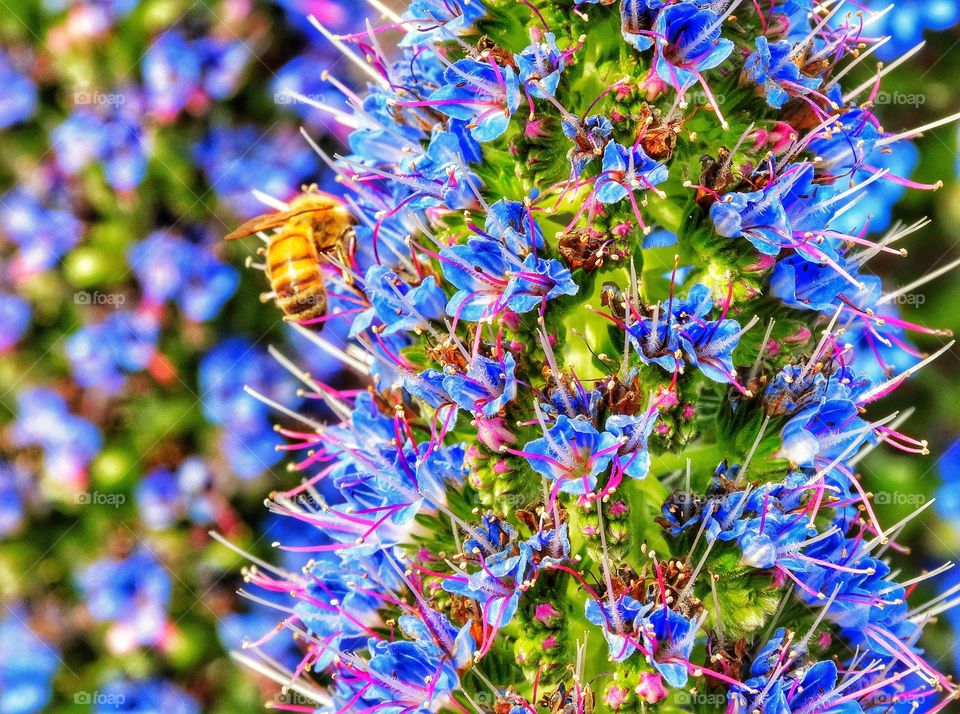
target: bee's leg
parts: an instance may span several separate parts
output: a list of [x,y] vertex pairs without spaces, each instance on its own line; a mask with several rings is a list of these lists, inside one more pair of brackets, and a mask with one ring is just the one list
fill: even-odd
[[258,262],[254,260],[253,256],[247,256],[244,262],[245,268],[253,268],[259,270],[266,270],[266,264],[262,262]]
[[275,291],[271,291],[267,292],[262,292],[259,296],[261,303],[266,303],[276,299],[278,297]]
[[349,226],[341,235],[338,241],[336,250],[338,259],[348,270],[344,272],[343,279],[348,286],[353,287],[355,283],[354,278],[349,269],[353,265],[353,256],[355,255],[356,241],[356,233],[353,226]]

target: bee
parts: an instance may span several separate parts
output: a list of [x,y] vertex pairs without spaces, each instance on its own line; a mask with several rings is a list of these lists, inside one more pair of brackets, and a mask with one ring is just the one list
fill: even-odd
[[316,319],[327,313],[328,298],[322,264],[334,253],[340,263],[345,264],[352,250],[355,238],[353,217],[341,201],[310,186],[291,202],[288,210],[260,216],[248,221],[226,236],[226,240],[235,240],[273,229],[279,229],[267,240],[264,269],[273,293],[265,293],[264,300],[273,297],[288,321],[302,322]]

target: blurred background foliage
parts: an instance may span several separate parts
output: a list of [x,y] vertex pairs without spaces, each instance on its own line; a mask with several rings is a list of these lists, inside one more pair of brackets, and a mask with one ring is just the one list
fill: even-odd
[[[255,712],[278,693],[274,685],[234,665],[225,651],[269,631],[277,616],[239,601],[241,559],[208,536],[212,528],[255,553],[267,555],[282,526],[267,517],[262,498],[281,484],[290,486],[272,423],[278,418],[242,392],[245,383],[285,403],[296,402],[296,384],[266,353],[272,343],[302,357],[313,373],[337,380],[337,366],[283,326],[274,307],[259,300],[264,276],[242,267],[257,241],[227,245],[220,238],[242,220],[263,211],[252,189],[283,199],[322,176],[318,160],[297,130],[302,125],[318,140],[337,147],[346,130],[283,91],[288,88],[324,103],[342,102],[321,77],[326,69],[349,83],[349,70],[305,18],[312,13],[338,32],[357,31],[363,3],[351,0],[0,0],[0,487],[0,714],[55,711]],[[955,347],[890,400],[900,410],[919,404],[904,430],[930,442],[930,455],[919,458],[880,448],[861,463],[864,484],[890,511],[905,516],[937,495],[938,504],[898,539],[931,569],[960,551],[960,449],[949,450],[960,433],[960,352]],[[908,129],[960,110],[955,83],[960,63],[960,9],[952,2],[902,2],[883,20],[894,38],[879,54],[893,61],[916,44],[926,27],[928,43],[909,63],[891,73],[877,102],[888,130]],[[957,128],[953,125],[931,131],[918,141],[919,154],[898,157],[898,169],[919,182],[945,181],[941,191],[907,191],[894,218],[906,224],[928,217],[934,222],[907,241],[908,258],[876,258],[873,268],[898,287],[960,260],[960,193]],[[955,271],[904,295],[898,306],[906,319],[932,327],[960,330],[960,274]],[[950,617],[945,617],[928,643],[932,661],[958,656]],[[271,651],[280,662],[296,656],[290,642],[276,642]],[[926,338],[920,347],[931,353],[946,339]],[[871,58],[859,70],[866,81],[875,67]]]

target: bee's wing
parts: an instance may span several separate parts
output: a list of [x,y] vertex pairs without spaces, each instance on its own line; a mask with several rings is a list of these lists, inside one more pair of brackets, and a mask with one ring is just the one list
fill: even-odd
[[225,240],[233,240],[245,238],[260,232],[281,227],[292,219],[304,214],[330,210],[327,206],[314,206],[295,210],[278,212],[259,216],[248,221],[226,236]]

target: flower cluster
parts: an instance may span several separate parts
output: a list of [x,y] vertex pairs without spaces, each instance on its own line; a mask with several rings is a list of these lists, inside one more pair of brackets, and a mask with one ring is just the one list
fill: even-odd
[[[921,227],[896,225],[879,240],[869,236],[885,227],[853,212],[859,202],[888,206],[903,188],[930,189],[878,162],[920,132],[888,133],[872,110],[877,81],[846,92],[844,80],[883,38],[871,33],[871,14],[819,2],[450,0],[413,2],[402,15],[371,1],[384,18],[362,35],[334,38],[349,61],[366,64],[370,90],[352,101],[350,150],[339,160],[324,155],[357,222],[347,261],[330,264],[363,312],[331,315],[352,325],[344,362],[369,378],[367,390],[351,396],[287,365],[339,421],[281,428],[303,482],[271,497],[270,509],[296,523],[298,536],[278,548],[312,556],[301,570],[258,561],[246,574],[304,646],[294,675],[254,656],[279,630],[247,644],[248,662],[315,701],[318,711],[476,712],[725,711],[729,713],[945,711],[958,698],[958,687],[926,658],[918,640],[927,621],[954,601],[907,602],[919,578],[899,575],[896,538],[909,518],[890,526],[854,469],[864,452],[884,444],[908,453],[926,453],[926,443],[899,432],[896,417],[876,413],[876,403],[931,360],[910,342],[948,334],[904,320],[866,263]],[[385,54],[376,37],[382,28],[403,31],[398,54]]]
[[[238,607],[226,581],[214,591],[212,573],[228,578],[231,566],[207,531],[250,532],[261,517],[260,483],[281,459],[279,438],[263,406],[238,392],[244,382],[286,403],[296,399],[294,381],[267,356],[267,344],[286,342],[281,319],[255,294],[242,290],[241,248],[222,241],[227,223],[265,211],[254,189],[286,201],[318,169],[318,158],[296,131],[297,116],[316,98],[337,91],[328,83],[294,86],[297,97],[269,85],[273,75],[332,64],[337,52],[305,18],[310,12],[342,33],[363,27],[347,0],[277,3],[225,0],[180,5],[162,0],[24,0],[8,10],[0,56],[0,124],[5,150],[0,182],[0,472],[0,618],[14,611],[63,658],[18,657],[23,648],[44,649],[3,624],[0,639],[0,713],[30,714],[40,710],[198,711],[213,700],[226,709],[247,710],[260,695],[252,688],[235,691],[219,677],[226,654],[216,643],[216,617]],[[347,130],[341,122],[312,120],[317,137]],[[228,356],[215,348],[241,333],[251,339]],[[199,607],[196,596],[223,589],[216,607]],[[335,363],[311,371],[329,377],[340,365]],[[136,680],[107,685],[118,673]],[[230,398],[218,402],[220,380]],[[190,698],[172,684],[185,684]]]

